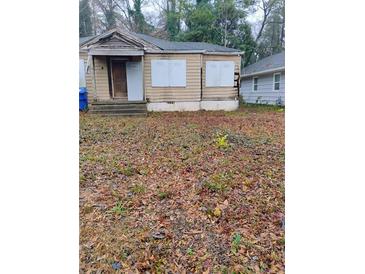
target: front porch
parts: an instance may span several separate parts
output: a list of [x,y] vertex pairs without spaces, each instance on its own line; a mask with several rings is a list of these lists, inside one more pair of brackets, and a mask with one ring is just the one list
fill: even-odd
[[143,74],[143,56],[133,56],[115,55],[111,56],[105,55],[94,55],[92,52],[88,55],[92,63],[92,77],[94,90],[92,96],[93,99],[91,103],[102,101],[133,102],[141,102],[145,101]]
[[84,45],[82,49],[87,51],[88,55],[87,70],[92,81],[92,85],[91,104],[95,104],[95,102],[115,102],[119,103],[132,102],[145,102],[144,81],[144,61],[145,45],[140,41],[135,39],[127,33],[123,33],[119,31],[111,31],[103,35],[99,36],[88,42]]

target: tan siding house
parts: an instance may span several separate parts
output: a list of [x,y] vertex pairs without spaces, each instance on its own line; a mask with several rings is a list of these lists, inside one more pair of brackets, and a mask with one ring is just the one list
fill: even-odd
[[80,58],[85,66],[85,81],[90,104],[96,106],[102,102],[106,104],[141,103],[145,103],[149,111],[191,111],[203,109],[210,110],[235,110],[238,106],[241,53],[237,50],[211,44],[194,42],[171,42],[146,35],[126,32],[116,28],[100,35],[84,39],[80,45]]

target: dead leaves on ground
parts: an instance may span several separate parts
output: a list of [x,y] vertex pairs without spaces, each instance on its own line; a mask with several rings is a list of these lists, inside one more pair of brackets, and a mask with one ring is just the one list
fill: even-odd
[[85,115],[80,116],[80,273],[279,273],[284,271],[284,113],[269,109],[250,108],[231,113],[209,112],[152,114],[145,118],[102,117]]

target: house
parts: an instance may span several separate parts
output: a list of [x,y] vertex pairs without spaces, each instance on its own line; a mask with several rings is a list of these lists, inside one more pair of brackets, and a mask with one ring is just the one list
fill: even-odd
[[241,73],[241,83],[240,94],[246,103],[270,104],[281,105],[285,105],[285,52],[283,52],[264,58],[259,61],[244,68]]
[[114,110],[127,104],[130,106],[134,104],[144,105],[148,111],[186,111],[209,110],[223,110],[230,111],[238,108],[240,66],[242,53],[238,50],[201,42],[173,42],[142,34],[130,32],[116,28],[94,37],[80,38],[80,48],[79,52],[80,64],[80,79],[84,79],[80,85],[85,85],[88,91],[88,99],[91,104],[91,110],[98,112],[108,109],[107,105],[112,105]]

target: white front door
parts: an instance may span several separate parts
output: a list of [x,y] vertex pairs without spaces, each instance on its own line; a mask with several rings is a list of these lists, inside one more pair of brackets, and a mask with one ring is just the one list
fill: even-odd
[[127,83],[128,101],[143,101],[143,81],[142,66],[142,62],[126,62],[127,79]]

